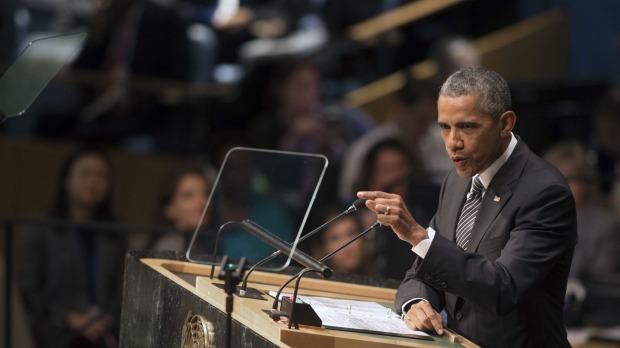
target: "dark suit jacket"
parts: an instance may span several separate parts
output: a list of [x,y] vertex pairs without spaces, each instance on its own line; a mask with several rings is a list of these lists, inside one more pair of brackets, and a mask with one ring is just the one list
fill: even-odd
[[437,311],[446,310],[448,318],[448,327],[484,347],[569,347],[563,322],[562,309],[574,246],[577,240],[575,203],[567,183],[558,171],[533,153],[520,139],[515,150],[490,183],[484,196],[479,213],[474,225],[470,242],[474,252],[465,252],[454,243],[457,220],[471,182],[470,178],[461,178],[453,169],[446,177],[441,190],[438,210],[430,225],[437,232],[425,258],[417,258],[398,290],[395,304],[398,309],[411,298],[427,298]]
[[[125,247],[125,231],[94,230],[92,269],[85,263],[84,250],[79,234],[84,233],[74,227],[66,226],[54,226],[42,218],[41,222],[25,226],[22,235],[18,257],[18,271],[16,275],[21,296],[30,321],[37,347],[67,347],[69,342],[77,339],[79,335],[68,328],[65,319],[66,315],[71,311],[84,312],[95,305],[104,313],[111,315],[115,320],[115,330],[119,329]],[[89,285],[88,277],[92,276],[92,289]]]

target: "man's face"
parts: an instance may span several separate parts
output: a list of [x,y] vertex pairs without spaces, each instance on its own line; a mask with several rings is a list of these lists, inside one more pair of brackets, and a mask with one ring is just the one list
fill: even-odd
[[462,177],[471,177],[484,171],[504,152],[510,141],[510,134],[515,120],[514,113],[508,111],[502,115],[499,120],[495,120],[492,116],[481,111],[477,106],[478,95],[469,95],[453,98],[440,95],[438,102],[438,123],[447,153],[454,164],[457,172]]

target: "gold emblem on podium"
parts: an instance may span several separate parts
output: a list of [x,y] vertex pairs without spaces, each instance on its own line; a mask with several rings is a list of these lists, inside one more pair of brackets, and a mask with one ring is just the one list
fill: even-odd
[[192,311],[189,311],[182,329],[182,335],[181,348],[215,348],[215,332],[213,324],[211,322],[207,321],[205,317],[201,315],[194,315]]

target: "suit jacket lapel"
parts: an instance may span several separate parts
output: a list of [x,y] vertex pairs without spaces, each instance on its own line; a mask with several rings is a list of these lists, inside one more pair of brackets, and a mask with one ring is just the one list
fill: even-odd
[[513,152],[507,161],[500,169],[492,180],[483,198],[480,209],[472,230],[472,236],[470,242],[473,251],[477,250],[480,243],[488,231],[491,225],[511,197],[512,193],[510,184],[519,179],[524,168],[529,154],[529,148],[521,141],[519,141]]
[[[454,243],[458,221],[460,217],[461,211],[465,203],[467,193],[468,193],[471,187],[472,178],[462,178],[457,176],[458,180],[455,182],[455,186],[452,192],[451,196],[455,198],[451,202],[448,206],[448,211],[442,216],[446,216],[449,220],[448,221],[448,231],[452,231],[449,237]],[[457,199],[458,196],[461,199]]]
[[[472,229],[472,235],[469,245],[474,248],[471,250],[477,251],[480,243],[488,231],[492,223],[511,197],[512,193],[511,184],[520,178],[528,158],[530,151],[528,147],[518,138],[519,141],[513,152],[507,161],[497,173],[489,185],[486,192],[480,207],[479,213]],[[454,305],[453,313],[457,313],[464,304],[464,299],[457,296]]]

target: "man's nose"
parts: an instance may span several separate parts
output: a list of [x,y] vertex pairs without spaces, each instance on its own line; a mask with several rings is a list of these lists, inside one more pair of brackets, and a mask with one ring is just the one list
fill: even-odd
[[454,130],[451,130],[447,138],[446,143],[447,148],[454,151],[459,149],[462,148],[463,144],[461,137],[458,131],[459,130],[452,129]]

